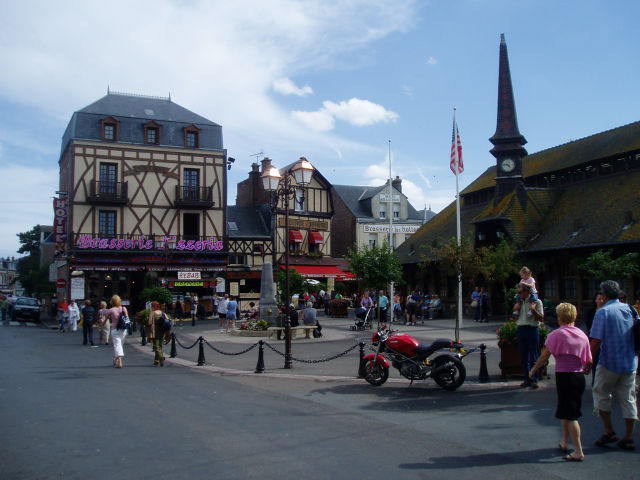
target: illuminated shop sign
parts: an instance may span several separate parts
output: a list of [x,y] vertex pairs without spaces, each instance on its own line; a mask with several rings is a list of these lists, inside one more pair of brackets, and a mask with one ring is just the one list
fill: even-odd
[[[208,288],[210,284],[210,282],[197,281],[177,281],[173,282],[169,282],[169,286],[170,288],[175,287],[203,287]],[[212,286],[216,283],[212,282]]]
[[177,276],[178,280],[201,280],[201,272],[197,271],[178,271]]
[[177,240],[175,236],[171,237],[163,237],[159,243],[142,235],[136,238],[106,238],[94,237],[90,235],[79,235],[76,246],[81,249],[124,250],[166,250],[207,251],[221,251],[224,247],[223,242],[212,237],[207,240]]
[[67,238],[66,230],[68,211],[68,199],[65,195],[58,198],[54,198],[53,202],[54,210],[54,230],[56,249],[58,251],[64,251]]

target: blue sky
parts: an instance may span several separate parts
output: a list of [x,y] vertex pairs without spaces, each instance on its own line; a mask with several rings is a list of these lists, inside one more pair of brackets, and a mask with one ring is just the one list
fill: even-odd
[[262,152],[281,167],[305,155],[331,183],[380,185],[388,175],[388,143],[391,139],[393,174],[403,178],[403,190],[416,209],[427,205],[437,212],[455,199],[455,178],[448,167],[453,106],[457,107],[465,170],[460,179],[462,189],[493,163],[488,139],[495,132],[499,41],[501,32],[506,35],[520,131],[527,139],[530,153],[640,120],[640,97],[637,86],[640,75],[639,34],[640,2],[593,0],[536,1],[478,0],[386,1],[364,0],[328,1],[181,1],[97,2],[63,1],[10,2],[4,6],[0,26],[0,160],[2,166],[0,256],[14,255],[18,245],[15,234],[52,221],[51,198],[56,190],[61,136],[72,113],[105,96],[108,87],[117,91],[172,97],[173,101],[223,126],[224,146],[236,161],[229,175],[230,204],[235,203],[235,184],[245,178],[256,153]]

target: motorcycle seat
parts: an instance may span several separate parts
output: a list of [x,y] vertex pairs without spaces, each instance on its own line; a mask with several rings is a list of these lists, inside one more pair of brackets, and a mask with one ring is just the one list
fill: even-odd
[[420,345],[414,349],[415,356],[421,359],[426,358],[436,351],[445,348],[449,348],[451,341],[447,339],[438,339],[429,345]]

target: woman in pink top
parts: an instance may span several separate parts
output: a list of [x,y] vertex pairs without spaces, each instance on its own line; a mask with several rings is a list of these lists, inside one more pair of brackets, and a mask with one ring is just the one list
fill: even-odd
[[[533,378],[537,370],[543,366],[549,358],[552,353],[556,360],[556,367],[555,372],[558,403],[555,417],[561,419],[562,431],[562,440],[558,446],[565,454],[562,459],[569,461],[581,461],[584,457],[581,442],[581,431],[578,419],[581,415],[582,396],[585,389],[585,378],[584,374],[589,372],[592,364],[592,357],[588,337],[575,324],[577,313],[575,306],[569,303],[561,303],[556,309],[559,327],[549,334],[538,360],[530,372],[530,377]],[[570,455],[567,443],[570,435],[574,446],[574,450]]]
[[122,368],[122,359],[124,355],[123,347],[127,331],[117,329],[118,322],[122,311],[123,311],[128,315],[126,308],[121,305],[121,298],[117,295],[113,295],[110,301],[111,308],[109,309],[107,318],[111,321],[111,335],[114,352],[114,367],[118,368]]

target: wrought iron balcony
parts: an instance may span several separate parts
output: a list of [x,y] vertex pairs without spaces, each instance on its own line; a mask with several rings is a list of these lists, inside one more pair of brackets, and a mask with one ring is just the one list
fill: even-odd
[[191,186],[177,185],[176,188],[175,206],[179,208],[210,208],[214,206],[212,187],[195,187]]
[[126,204],[128,201],[128,197],[127,182],[100,181],[96,180],[91,180],[88,201],[95,204],[116,205]]

